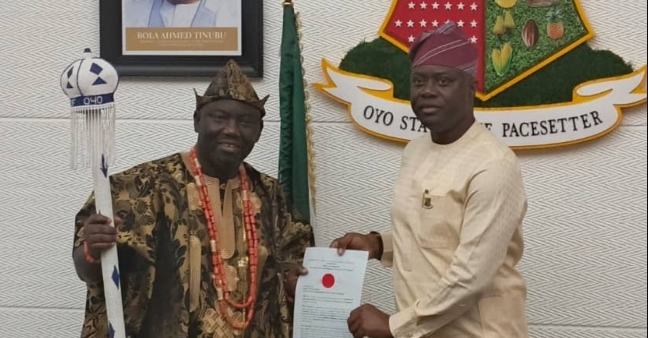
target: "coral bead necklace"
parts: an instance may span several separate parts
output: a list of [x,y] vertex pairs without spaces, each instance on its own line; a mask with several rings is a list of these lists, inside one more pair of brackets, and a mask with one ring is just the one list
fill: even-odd
[[[243,165],[239,167],[240,187],[243,202],[244,222],[245,229],[243,235],[243,240],[247,241],[248,251],[249,273],[249,292],[243,303],[236,302],[231,299],[221,252],[218,230],[212,209],[206,183],[196,153],[196,148],[192,147],[190,154],[192,172],[197,185],[198,185],[201,204],[207,224],[209,234],[213,269],[213,277],[218,297],[219,308],[221,315],[233,329],[245,330],[253,317],[257,291],[257,271],[258,237],[255,224],[255,220],[250,199],[249,182],[247,174]],[[227,304],[233,307],[244,311],[244,322],[233,321],[228,315]]]

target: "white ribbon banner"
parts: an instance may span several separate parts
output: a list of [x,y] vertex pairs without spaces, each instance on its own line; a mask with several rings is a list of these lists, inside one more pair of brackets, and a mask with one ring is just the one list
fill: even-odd
[[[511,148],[520,149],[541,148],[578,143],[600,137],[608,133],[620,124],[622,119],[621,108],[635,106],[646,102],[646,65],[640,69],[628,75],[594,80],[583,83],[574,89],[572,101],[558,104],[522,107],[475,109],[476,119],[488,128]],[[335,100],[346,104],[352,121],[364,131],[375,136],[402,142],[407,142],[428,131],[420,123],[412,111],[409,101],[393,98],[393,85],[388,80],[341,71],[323,59],[322,68],[328,83],[315,84],[317,88]]]

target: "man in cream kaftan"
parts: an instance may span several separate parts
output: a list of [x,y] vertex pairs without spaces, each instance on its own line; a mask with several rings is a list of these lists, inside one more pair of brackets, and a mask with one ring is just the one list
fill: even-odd
[[369,250],[370,258],[379,259],[384,266],[392,268],[397,312],[389,316],[368,303],[350,312],[349,329],[354,337],[395,338],[528,338],[525,308],[526,298],[525,282],[516,267],[523,254],[522,224],[527,208],[527,200],[519,163],[514,153],[475,119],[472,107],[476,83],[474,77],[478,56],[474,47],[454,22],[449,22],[436,30],[422,34],[412,45],[411,105],[417,117],[430,132],[409,142],[403,152],[400,172],[394,187],[394,198],[391,210],[392,227],[390,232],[365,234],[350,233],[330,243],[343,253],[345,249]]
[[447,145],[434,144],[429,137],[421,137],[408,144],[404,152],[399,177],[395,185],[392,212],[392,233],[382,234],[384,249],[381,263],[392,267],[397,306],[400,311],[391,317],[389,323],[395,337],[426,337],[427,332],[435,332],[431,337],[526,337],[525,299],[526,289],[524,281],[515,267],[523,254],[522,223],[526,208],[526,199],[518,162],[512,151],[506,147],[487,129],[476,122],[458,141]]

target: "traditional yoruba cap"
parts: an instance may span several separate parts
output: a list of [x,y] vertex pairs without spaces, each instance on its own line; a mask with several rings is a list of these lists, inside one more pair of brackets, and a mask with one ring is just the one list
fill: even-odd
[[119,82],[118,74],[115,68],[108,62],[100,58],[93,56],[90,48],[85,48],[82,58],[76,60],[67,66],[60,77],[60,85],[62,90],[69,97],[72,141],[72,168],[76,168],[78,157],[85,158],[85,166],[95,165],[99,160],[102,166],[112,163],[114,158],[114,144],[116,111],[114,98]]
[[441,66],[459,69],[475,76],[476,72],[478,57],[478,51],[454,21],[449,21],[435,30],[425,32],[418,36],[412,44],[410,51],[410,58],[412,62],[412,67],[424,65],[430,65]]
[[234,60],[229,60],[222,70],[213,78],[211,83],[202,96],[198,95],[194,88],[196,99],[196,110],[209,103],[222,99],[232,99],[246,103],[260,110],[263,117],[265,114],[265,110],[264,106],[269,96],[267,94],[261,101],[258,96],[247,76],[242,71],[238,65]]

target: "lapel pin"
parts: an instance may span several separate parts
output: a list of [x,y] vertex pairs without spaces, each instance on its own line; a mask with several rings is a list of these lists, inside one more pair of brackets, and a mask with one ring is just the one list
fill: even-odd
[[429,194],[429,190],[427,189],[426,189],[423,194],[422,203],[423,208],[428,209],[432,209],[433,207],[433,205],[431,203],[431,198]]

